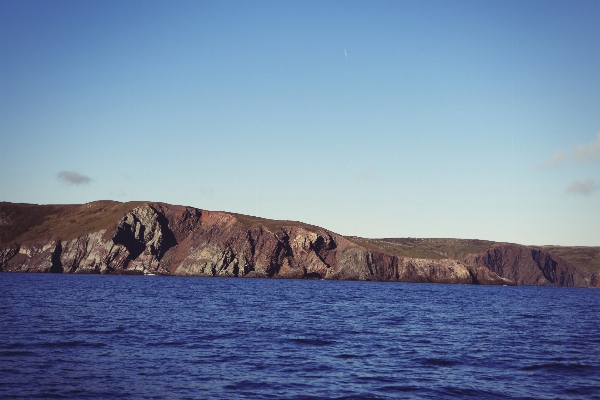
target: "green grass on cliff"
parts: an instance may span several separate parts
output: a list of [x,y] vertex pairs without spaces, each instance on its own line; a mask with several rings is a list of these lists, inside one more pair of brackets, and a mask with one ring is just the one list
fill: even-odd
[[144,202],[133,202],[123,203],[112,201],[97,201],[82,205],[36,205],[28,204],[0,203],[0,245],[7,245],[11,243],[44,240],[56,238],[65,239],[72,239],[102,229],[112,230],[125,213]]
[[399,243],[395,243],[378,239],[371,239],[356,237],[345,237],[358,245],[376,250],[382,251],[389,254],[402,257],[428,259],[441,259],[446,257],[435,252],[425,249],[417,248],[413,246],[410,246]]
[[579,268],[589,272],[600,272],[600,247],[574,246],[530,246],[553,254],[554,254],[562,258],[568,262]]
[[300,227],[306,229],[306,230],[323,229],[315,226],[300,222],[296,221],[282,220],[275,220],[252,216],[241,214],[231,213],[240,223],[246,227],[250,228],[261,227],[265,227],[271,231],[274,231],[287,226],[296,227]]
[[497,242],[473,239],[459,239],[437,238],[426,238],[422,239],[416,238],[388,238],[384,239],[377,239],[383,242],[389,242],[404,245],[416,250],[435,253],[440,255],[445,258],[458,259],[462,259],[469,254],[485,251]]
[[428,259],[440,259],[444,258],[457,259],[463,259],[467,254],[476,253],[487,249],[492,246],[495,242],[479,240],[463,239],[428,239],[406,238],[369,239],[354,237],[347,237],[352,241],[361,245],[367,245],[397,256]]

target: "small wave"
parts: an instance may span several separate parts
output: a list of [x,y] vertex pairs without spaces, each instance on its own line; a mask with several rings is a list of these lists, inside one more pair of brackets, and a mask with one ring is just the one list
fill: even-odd
[[423,390],[423,388],[421,388],[413,386],[391,385],[387,385],[380,388],[379,390],[383,392],[413,392]]
[[6,346],[5,348],[7,349],[22,348],[29,347],[29,346],[23,343],[17,342],[13,343],[11,343]]
[[359,358],[359,356],[358,355],[350,354],[339,354],[341,355],[336,355],[337,358],[346,359]]
[[23,356],[28,356],[33,355],[36,353],[29,351],[0,351],[0,357],[4,357]]
[[235,362],[240,360],[243,358],[239,355],[235,354],[230,354],[232,355],[224,355],[219,357],[214,360],[219,363],[224,363]]
[[443,359],[430,358],[423,360],[423,365],[443,366],[452,366],[457,365],[460,363],[454,361]]
[[405,322],[406,321],[406,317],[402,316],[393,316],[388,319],[389,324],[390,323],[401,324]]
[[28,396],[30,397],[34,397],[41,398],[45,399],[50,398],[60,399],[65,398],[69,398],[69,396],[53,393],[41,393],[41,394],[33,396]]
[[304,344],[316,346],[326,346],[331,345],[336,343],[333,341],[317,339],[296,338],[292,338],[291,341],[302,344]]
[[357,380],[367,382],[388,383],[392,384],[397,383],[397,379],[393,377],[389,377],[378,375],[373,375],[369,376],[360,376],[356,378]]
[[197,348],[202,348],[206,347],[206,342],[214,341],[218,340],[235,338],[237,336],[232,333],[225,333],[221,334],[211,334],[195,336],[191,336],[189,340],[193,343],[189,343],[187,347],[192,349]]
[[263,389],[268,386],[269,386],[269,384],[264,382],[257,382],[245,380],[245,381],[231,383],[223,386],[224,389],[239,391],[242,390]]
[[419,340],[415,340],[414,343],[419,344],[431,344],[432,342],[431,340],[425,339],[417,339]]
[[578,371],[590,369],[594,369],[595,367],[589,365],[572,363],[574,364],[554,363],[549,363],[543,364],[532,365],[521,368],[521,370],[526,371],[548,370],[559,371]]
[[446,387],[441,392],[444,396],[444,397],[448,395],[457,396],[460,398],[470,397],[471,398],[513,398],[511,397],[500,393],[483,390],[474,389],[468,388]]
[[184,346],[188,343],[180,341],[166,341],[164,342],[159,342],[147,343],[147,346],[154,347],[161,347],[180,346]]
[[521,318],[530,319],[534,319],[543,318],[543,317],[539,315],[529,314],[519,314],[518,317]]
[[[61,334],[69,335],[80,334],[110,334],[121,333],[125,331],[124,327],[119,326],[119,327],[112,329],[107,330],[105,329],[80,329],[60,330]],[[42,329],[35,332],[38,334],[56,334],[60,331],[54,330]]]
[[108,330],[100,329],[86,329],[77,331],[73,331],[73,333],[77,333],[96,334],[110,334],[121,333],[125,331],[124,327],[119,326],[113,329]]
[[45,342],[37,344],[38,347],[54,348],[71,347],[103,347],[107,345],[104,343],[93,343],[82,341],[67,341],[65,342]]
[[332,367],[327,365],[322,364],[312,368],[310,369],[314,372],[323,371],[329,371],[333,369]]
[[566,389],[565,392],[566,393],[579,396],[581,398],[598,398],[597,396],[595,397],[591,397],[598,394],[598,387],[596,386],[579,386],[581,387],[577,387]]

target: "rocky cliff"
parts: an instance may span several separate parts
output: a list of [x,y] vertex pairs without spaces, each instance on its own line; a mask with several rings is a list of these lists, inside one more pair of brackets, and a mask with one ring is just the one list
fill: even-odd
[[594,287],[598,287],[596,274],[589,274],[581,271],[561,258],[545,251],[514,244],[495,245],[484,251],[466,256],[464,262],[474,265],[483,266],[498,274],[520,285],[548,285]]
[[[0,271],[74,273],[119,273],[243,277],[299,278],[481,284],[555,284],[569,286],[590,286],[590,277],[565,263],[557,262],[547,254],[531,253],[531,260],[526,257],[527,252],[487,252],[470,255],[462,260],[442,257],[407,257],[353,238],[347,238],[322,228],[291,221],[276,221],[223,212],[214,212],[188,207],[148,202],[124,203],[101,201],[82,205],[44,206],[4,203],[0,204]],[[541,275],[520,270],[521,260],[527,260],[527,271],[537,265],[543,265]]]

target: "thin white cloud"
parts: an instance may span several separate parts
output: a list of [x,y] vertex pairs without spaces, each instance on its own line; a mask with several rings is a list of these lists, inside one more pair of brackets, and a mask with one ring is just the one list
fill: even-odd
[[575,160],[583,162],[586,161],[600,161],[600,132],[598,132],[595,139],[588,143],[577,146],[573,151],[573,155]]
[[552,168],[569,161],[582,162],[591,162],[600,161],[600,132],[597,132],[596,138],[587,143],[576,146],[566,151],[561,150],[557,152],[544,163],[540,167],[547,169]]
[[544,165],[545,168],[550,168],[555,167],[564,162],[568,159],[567,154],[563,151],[557,151]]
[[596,190],[600,188],[600,187],[593,179],[588,179],[583,181],[575,181],[566,189],[567,193],[574,195],[585,195],[587,196],[591,194]]
[[74,185],[78,185],[87,184],[91,182],[92,178],[75,172],[67,171],[62,171],[58,173],[58,179],[68,184]]

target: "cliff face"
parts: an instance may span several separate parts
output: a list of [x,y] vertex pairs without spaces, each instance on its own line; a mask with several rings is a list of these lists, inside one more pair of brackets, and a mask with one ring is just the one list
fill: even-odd
[[495,245],[485,251],[468,255],[464,259],[465,263],[473,265],[483,266],[503,277],[508,279],[520,285],[546,285],[569,286],[598,287],[598,280],[595,274],[587,274],[581,271],[561,258],[541,250],[513,244],[505,244],[503,245]]
[[593,279],[542,251],[527,252],[523,246],[507,249],[493,248],[481,253],[470,255],[463,260],[440,258],[435,259],[406,257],[352,240],[324,229],[297,222],[269,220],[223,212],[215,212],[161,203],[122,203],[102,201],[78,206],[39,206],[2,203],[0,209],[0,271],[72,273],[120,273],[237,277],[301,278],[478,284],[556,284],[568,286],[593,286]]
[[[400,257],[366,248],[328,230],[296,222],[273,221],[221,212],[205,211],[189,207],[173,206],[161,203],[137,203],[124,210],[120,203],[96,202],[80,206],[66,206],[38,212],[32,205],[4,205],[2,213],[4,245],[0,249],[0,270],[19,272],[94,273],[148,273],[174,275],[247,277],[304,278],[421,282],[512,284],[486,268],[469,266],[462,262],[448,259],[434,260]],[[124,212],[115,220],[111,221],[105,216],[116,215],[119,210]],[[42,216],[33,221],[30,214],[37,212]],[[26,221],[27,227],[17,226],[21,221]]]

